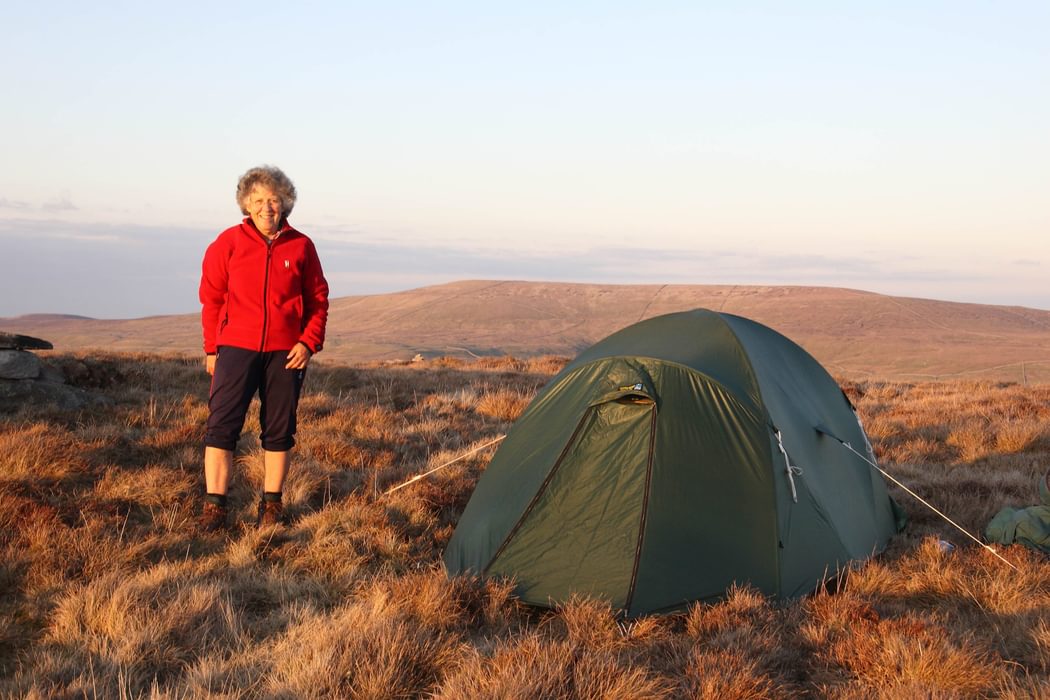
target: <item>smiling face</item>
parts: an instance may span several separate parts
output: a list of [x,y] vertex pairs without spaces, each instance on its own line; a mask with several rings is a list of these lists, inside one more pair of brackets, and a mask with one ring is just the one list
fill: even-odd
[[271,188],[263,185],[257,185],[252,188],[245,202],[248,213],[258,230],[269,239],[278,231],[282,215],[281,208],[281,200]]

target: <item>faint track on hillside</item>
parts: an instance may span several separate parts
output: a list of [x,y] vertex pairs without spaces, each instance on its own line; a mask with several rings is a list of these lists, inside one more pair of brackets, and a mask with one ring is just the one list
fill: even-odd
[[1046,329],[1050,330],[1050,324],[1031,317],[1008,308],[1002,308],[1003,312],[1019,317],[1030,323]]
[[659,287],[650,299],[646,305],[643,309],[636,322],[644,319],[646,313],[655,301],[660,294],[668,285],[664,284]]
[[935,374],[905,373],[901,373],[901,376],[910,377],[918,377],[936,379],[940,379],[952,377],[957,377],[1010,368],[1017,368],[1019,374],[1027,366],[1043,365],[1050,364],[1050,360],[1038,360],[1030,361],[1026,360],[1011,363],[949,373]]
[[[932,380],[940,380],[948,378],[954,378],[1012,368],[1016,368],[1019,374],[1023,376],[1025,367],[1050,364],[1050,360],[1042,359],[1038,360],[1027,360],[998,365],[982,367],[955,372],[935,373],[922,373],[894,372],[890,374],[890,378],[910,378]],[[849,367],[837,363],[827,362],[823,365],[834,373],[842,375],[863,375],[880,379],[887,379],[885,371],[881,371]]]
[[[981,332],[944,324],[931,319],[909,307],[897,299],[892,297],[883,295],[883,297],[907,313],[929,325],[944,330],[976,337],[1002,339],[1009,338],[1011,334],[999,332]],[[1008,309],[1002,309],[1003,312],[1011,314],[1040,327],[1050,329],[1050,325]]]
[[425,311],[436,305],[446,303],[450,300],[468,296],[482,292],[501,286],[509,284],[509,281],[498,281],[480,288],[467,290],[454,294],[447,295],[433,301],[425,303],[415,308],[400,315],[389,318],[384,322],[398,321]]
[[718,310],[720,313],[724,311],[725,306],[730,299],[735,293],[739,286],[740,285],[732,285],[723,299],[720,305]]
[[931,326],[950,331],[957,330],[949,326],[942,324],[930,319],[907,306],[891,296],[885,296],[883,297],[898,307],[903,311]]

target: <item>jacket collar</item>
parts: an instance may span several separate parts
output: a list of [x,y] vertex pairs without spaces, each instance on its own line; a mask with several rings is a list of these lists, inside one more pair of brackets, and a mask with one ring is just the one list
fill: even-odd
[[[243,218],[242,227],[252,234],[260,240],[266,242],[267,238],[260,232],[252,220],[250,216]],[[270,242],[275,242],[285,234],[297,232],[290,225],[287,218],[283,218],[276,234],[270,239]]]

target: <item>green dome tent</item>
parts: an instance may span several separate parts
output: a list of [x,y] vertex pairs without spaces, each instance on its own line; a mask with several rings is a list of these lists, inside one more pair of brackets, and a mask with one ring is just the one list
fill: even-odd
[[[823,368],[799,346],[769,328],[735,315],[696,310],[650,318],[615,333],[580,354],[538,394],[516,423],[480,479],[443,556],[449,574],[514,577],[521,601],[542,606],[558,604],[576,593],[604,598],[629,616],[680,609],[695,601],[719,598],[733,582],[747,583],[779,599],[802,595],[849,562],[880,552],[895,531],[895,509],[881,476],[858,455],[871,448],[846,396]],[[841,443],[860,448],[856,454]]]

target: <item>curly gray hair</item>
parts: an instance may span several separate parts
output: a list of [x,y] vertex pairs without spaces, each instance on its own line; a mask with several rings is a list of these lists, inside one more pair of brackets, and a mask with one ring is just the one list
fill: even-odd
[[281,217],[289,216],[296,202],[297,193],[294,185],[288,176],[275,166],[264,165],[249,169],[239,180],[236,195],[237,202],[243,214],[248,216],[247,199],[255,186],[259,185],[269,188],[277,195],[281,202]]

